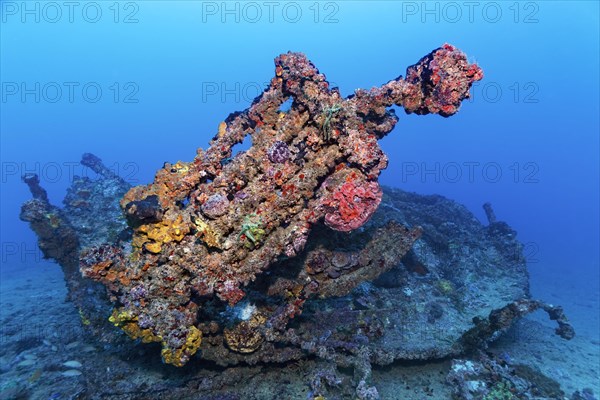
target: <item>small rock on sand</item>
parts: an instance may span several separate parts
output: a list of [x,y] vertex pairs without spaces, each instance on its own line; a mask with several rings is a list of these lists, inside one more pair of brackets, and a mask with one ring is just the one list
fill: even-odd
[[71,369],[63,372],[60,374],[66,377],[74,377],[79,376],[83,373],[82,372],[76,369]]
[[82,366],[82,365],[79,361],[73,360],[69,360],[71,361],[64,362],[63,365],[70,368],[81,368]]

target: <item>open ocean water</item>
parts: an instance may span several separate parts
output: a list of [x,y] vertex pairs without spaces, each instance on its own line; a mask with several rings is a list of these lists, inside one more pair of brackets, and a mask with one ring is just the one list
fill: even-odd
[[[600,9],[597,1],[154,1],[25,1],[0,1],[0,136],[1,142],[0,399],[487,399],[597,399],[600,395],[600,44]],[[303,314],[289,322],[303,340],[273,345],[271,360],[267,353],[269,322],[259,328],[261,348],[248,353],[219,342],[234,322],[248,325],[268,301],[260,296],[235,307],[210,303],[197,313],[203,343],[187,365],[179,368],[162,355],[159,343],[141,345],[110,324],[103,291],[73,287],[55,260],[44,257],[35,232],[20,217],[21,205],[33,197],[21,177],[37,175],[50,203],[60,208],[70,184],[81,177],[102,178],[80,162],[83,153],[93,153],[128,186],[148,185],[165,162],[193,161],[197,148],[207,149],[228,114],[247,109],[278,74],[272,60],[287,51],[303,52],[345,99],[358,88],[371,89],[407,73],[405,69],[445,43],[455,46],[483,70],[483,79],[474,83],[456,116],[406,114],[401,107],[393,106],[399,119],[393,130],[378,142],[390,161],[378,179],[385,192],[377,221],[391,219],[410,224],[412,200],[426,232],[439,232],[445,250],[426,252],[418,241],[409,254],[421,259],[415,264],[405,258],[391,269],[398,277],[363,284],[338,300],[308,300]],[[569,341],[554,335],[556,324],[539,311],[516,321],[478,350],[451,351],[473,321],[514,300],[520,291],[554,306],[561,306],[577,334]],[[490,202],[497,218],[516,231],[515,263],[527,270],[486,273],[495,262],[483,230],[490,224],[482,205]],[[470,390],[449,378],[461,359],[484,363],[484,358],[513,378],[470,376]],[[250,212],[231,239],[246,240],[245,252],[259,251],[266,224]],[[312,323],[333,310],[362,312],[356,327],[342,317],[334,330],[309,340]],[[98,205],[88,227],[78,226],[78,234],[103,236],[115,214]],[[69,245],[57,231],[66,223],[46,211],[47,240],[60,249]],[[443,335],[430,339],[422,325],[416,342],[409,325],[392,324],[397,317],[428,322]],[[328,135],[341,113],[333,107],[324,109],[319,129]],[[386,188],[445,197],[457,203],[435,203],[435,197],[409,198]],[[103,192],[116,205],[122,193],[108,185]],[[95,205],[70,204],[84,214]],[[252,143],[246,141],[233,151],[248,151]],[[336,279],[341,273],[336,270],[323,279]],[[294,357],[280,349],[293,346]],[[206,321],[216,319],[214,332]],[[96,319],[107,324],[96,329]],[[248,291],[261,292],[258,284]],[[221,161],[224,170],[231,159]]]

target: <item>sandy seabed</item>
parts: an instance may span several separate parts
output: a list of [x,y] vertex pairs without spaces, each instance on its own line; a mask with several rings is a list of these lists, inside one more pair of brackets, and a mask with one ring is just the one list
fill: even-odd
[[[171,366],[145,368],[143,362],[139,365],[137,377],[111,375],[111,365],[103,365],[108,345],[84,337],[81,317],[73,305],[66,300],[66,289],[60,268],[53,263],[43,261],[19,268],[4,267],[0,276],[0,399],[30,399],[51,400],[88,398],[89,392],[85,394],[85,381],[91,379],[114,379],[115,392],[101,398],[130,399],[138,398],[131,389],[146,382],[167,381],[175,374]],[[576,390],[591,388],[597,398],[600,391],[600,323],[599,276],[586,279],[538,272],[536,267],[531,270],[531,286],[533,296],[564,307],[577,333],[573,340],[566,341],[555,335],[553,323],[541,312],[520,321],[508,332],[490,347],[491,351],[509,359],[512,363],[528,365],[559,382],[563,391],[569,396]],[[425,363],[398,363],[373,370],[373,383],[377,388],[382,399],[451,399],[450,388],[445,382],[451,359]],[[235,367],[245,369],[242,374],[247,379],[240,383],[242,398],[250,400],[294,399],[305,400],[311,395],[305,366],[289,365],[284,368],[277,366]],[[278,388],[277,396],[272,392],[275,384]]]

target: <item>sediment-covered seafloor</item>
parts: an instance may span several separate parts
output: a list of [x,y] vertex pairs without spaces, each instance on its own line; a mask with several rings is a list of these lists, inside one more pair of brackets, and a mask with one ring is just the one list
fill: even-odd
[[[77,307],[86,341],[104,343],[104,350],[96,366],[90,365],[80,383],[80,398],[187,398],[230,399],[247,398],[243,374],[287,374],[271,367],[279,365],[307,385],[306,399],[354,398],[380,399],[372,368],[406,362],[457,359],[448,372],[448,383],[457,399],[500,398],[501,390],[518,398],[553,397],[530,382],[542,377],[516,369],[482,351],[526,314],[541,309],[557,322],[556,334],[570,340],[575,334],[561,308],[530,299],[524,250],[509,225],[496,219],[490,204],[484,205],[489,221],[484,226],[464,207],[441,196],[424,196],[378,186],[377,177],[388,161],[376,142],[392,130],[397,119],[390,105],[402,106],[407,113],[454,115],[473,82],[482,78],[482,71],[453,46],[443,45],[409,68],[405,76],[343,100],[313,65],[299,52],[278,56],[272,83],[247,111],[230,115],[220,126],[207,151],[199,150],[194,161],[163,165],[152,184],[133,188],[106,168],[98,157],[86,153],[81,162],[98,174],[96,179],[76,177],[61,208],[52,205],[35,175],[24,176],[34,198],[23,205],[21,216],[37,234],[42,252],[62,265],[71,301]],[[120,375],[139,378],[117,388],[105,371],[107,364]],[[247,151],[232,155],[232,147],[250,134],[253,146]],[[159,382],[150,377],[157,368],[173,369],[171,379]],[[292,107],[284,111],[279,107],[291,97]],[[157,365],[159,352],[164,362],[181,368]],[[466,375],[464,363],[474,368]]]

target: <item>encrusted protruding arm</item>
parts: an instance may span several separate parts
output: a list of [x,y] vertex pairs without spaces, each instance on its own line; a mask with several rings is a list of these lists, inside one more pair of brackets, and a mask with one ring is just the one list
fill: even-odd
[[494,211],[491,204],[492,203],[486,202],[483,206],[489,226],[497,222],[497,219]]
[[49,203],[46,190],[41,187],[38,175],[34,174],[26,174],[21,179],[29,186],[33,199],[23,204],[21,208],[20,219],[29,222],[32,230],[35,232],[38,238],[38,244],[45,257],[55,259],[58,263],[66,268],[66,275],[77,271],[77,256],[79,243],[77,235],[68,223],[62,211],[58,208]]
[[46,203],[48,203],[48,198],[46,190],[42,186],[41,188],[39,177],[37,174],[26,174],[22,176],[23,182],[27,184],[34,199],[36,199]]
[[121,180],[121,178],[103,164],[101,159],[95,155],[91,153],[84,153],[82,156],[81,164],[89,168],[96,173],[104,177],[104,178],[115,179]]
[[475,64],[470,64],[463,53],[451,45],[446,44],[423,58],[416,64],[408,68],[405,80],[408,84],[394,103],[403,107],[407,113],[426,114],[437,114],[447,117],[453,115],[459,110],[461,102],[469,96],[469,89],[474,82],[483,79],[483,73],[480,67]]
[[536,300],[526,298],[508,304],[501,308],[494,310],[489,314],[488,318],[474,320],[475,326],[464,334],[461,341],[463,346],[468,349],[485,347],[487,343],[497,338],[499,334],[507,330],[518,320],[533,312],[541,309],[547,313],[550,319],[556,321],[558,325],[555,331],[557,335],[567,340],[572,339],[575,335],[575,330],[569,322],[561,306],[555,306]]

